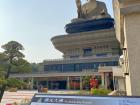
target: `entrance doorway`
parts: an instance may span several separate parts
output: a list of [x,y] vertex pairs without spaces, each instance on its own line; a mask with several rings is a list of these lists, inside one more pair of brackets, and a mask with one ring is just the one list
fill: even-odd
[[48,88],[54,90],[66,90],[67,88],[67,81],[63,80],[64,81],[49,81],[48,84]]

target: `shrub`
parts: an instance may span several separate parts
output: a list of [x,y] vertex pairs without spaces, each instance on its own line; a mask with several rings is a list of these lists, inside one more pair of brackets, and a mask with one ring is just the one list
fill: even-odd
[[80,95],[90,95],[90,91],[82,90],[80,90],[80,92],[79,90],[77,94]]
[[91,76],[87,76],[83,77],[83,83],[84,89],[89,90],[90,90],[90,82]]
[[108,95],[111,91],[112,90],[102,89],[93,89],[92,87],[91,91],[91,95],[95,95],[102,96]]
[[11,88],[7,90],[10,92],[17,92],[17,88]]
[[25,84],[25,83],[15,78],[9,78],[7,81],[7,86],[10,88],[19,88]]
[[11,105],[17,105],[19,104],[15,102]]
[[0,79],[0,86],[7,83],[7,81],[5,79],[1,78]]
[[30,105],[28,104],[32,101],[29,99],[23,99],[20,104],[21,105]]

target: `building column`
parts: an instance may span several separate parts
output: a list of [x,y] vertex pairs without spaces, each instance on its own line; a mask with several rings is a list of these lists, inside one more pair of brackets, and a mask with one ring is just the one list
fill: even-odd
[[80,75],[80,90],[83,90],[82,81],[82,77]]
[[105,88],[108,89],[109,79],[108,73],[105,73]]
[[[24,82],[24,80],[22,76],[21,78],[18,78],[22,81],[20,82]],[[21,86],[21,89],[23,89],[23,86]]]
[[68,75],[67,80],[67,90],[70,90],[70,77]]
[[34,82],[34,78],[32,76],[31,81],[31,88],[33,91]]
[[38,90],[39,87],[39,81],[40,80],[36,79],[36,84]]
[[50,89],[53,90],[53,83],[54,82],[50,81]]
[[102,84],[103,88],[105,88],[105,74],[103,73],[101,74]]
[[47,77],[47,87],[49,90],[49,82]]

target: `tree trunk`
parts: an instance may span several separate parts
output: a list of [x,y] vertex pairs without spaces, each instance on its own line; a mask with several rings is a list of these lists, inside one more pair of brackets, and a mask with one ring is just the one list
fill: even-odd
[[1,103],[2,99],[6,86],[5,84],[4,84],[1,89],[0,96],[0,101]]

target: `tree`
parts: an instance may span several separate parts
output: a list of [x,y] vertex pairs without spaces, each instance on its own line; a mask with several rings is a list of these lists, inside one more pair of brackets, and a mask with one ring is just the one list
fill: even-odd
[[7,65],[7,58],[5,54],[1,53],[0,54],[0,89],[2,85],[5,84],[6,84],[6,80],[4,78],[5,73],[6,75],[6,71],[5,71],[7,68],[6,63]]
[[31,63],[32,68],[32,72],[39,72],[39,64],[35,63]]
[[7,86],[10,87],[15,88],[19,88],[24,85],[24,82],[23,82],[18,79],[14,78],[10,78],[8,79],[7,80]]
[[31,64],[24,59],[17,59],[19,60],[15,60],[14,59],[13,64],[11,68],[11,73],[26,73],[31,72],[32,69]]
[[89,90],[90,88],[90,82],[91,76],[86,76],[84,77],[83,78],[83,83],[85,87],[84,88]]
[[31,63],[32,68],[32,72],[42,72],[44,65],[43,67],[43,63]]
[[[21,51],[24,50],[23,46],[19,43],[15,41],[11,41],[6,44],[1,47],[5,50],[4,51],[1,55],[0,53],[0,62],[1,66],[0,68],[3,73],[1,74],[4,74],[3,79],[3,80],[7,81],[9,77],[10,73],[17,72],[15,73],[20,72],[27,72],[31,71],[31,67],[30,63],[29,63],[24,59],[23,58],[25,57],[22,53]],[[2,97],[7,84],[3,83],[1,86],[0,101],[1,102]]]

